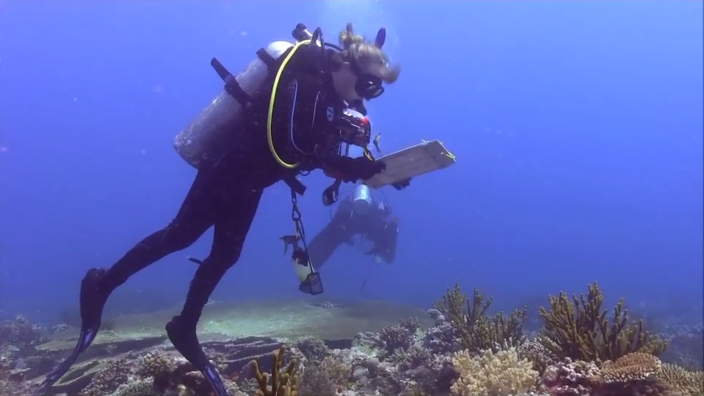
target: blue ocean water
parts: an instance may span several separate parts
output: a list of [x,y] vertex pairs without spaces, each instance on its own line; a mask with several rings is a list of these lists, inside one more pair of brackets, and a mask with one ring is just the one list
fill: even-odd
[[[403,68],[400,80],[368,106],[375,132],[382,132],[381,147],[389,152],[429,139],[441,139],[457,157],[456,166],[416,179],[405,191],[383,190],[401,224],[398,251],[394,264],[378,266],[353,247],[342,246],[322,272],[329,299],[380,299],[426,307],[456,281],[494,296],[498,307],[513,307],[530,299],[561,291],[584,292],[589,282],[598,281],[610,300],[625,297],[632,305],[664,307],[678,311],[702,307],[703,249],[703,104],[702,2],[490,1],[454,2],[347,1],[245,2],[233,1],[37,2],[4,0],[0,2],[0,305],[3,315],[24,314],[40,321],[53,322],[61,310],[76,305],[79,283],[88,268],[109,266],[142,238],[166,225],[174,216],[196,172],[173,151],[171,139],[219,93],[223,85],[208,63],[216,56],[232,70],[240,70],[269,42],[288,38],[297,22],[320,28],[332,39],[348,21],[372,37],[380,26],[388,28],[387,51]],[[300,297],[295,276],[278,238],[292,232],[288,188],[282,183],[267,189],[238,264],[224,277],[213,298],[230,301]],[[186,258],[207,256],[211,241],[210,231],[188,250],[171,255],[132,278],[123,288],[165,296],[179,302],[184,296],[195,268]],[[321,205],[320,194],[330,181],[319,171],[304,179],[310,190],[300,203],[309,237],[329,222],[331,210]]]

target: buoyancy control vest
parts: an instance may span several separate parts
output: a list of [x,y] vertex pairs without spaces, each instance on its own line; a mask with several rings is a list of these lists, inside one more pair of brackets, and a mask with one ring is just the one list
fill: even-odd
[[236,133],[246,119],[246,115],[254,101],[260,102],[264,98],[259,97],[268,90],[263,85],[287,65],[282,65],[284,58],[296,45],[310,43],[312,36],[300,23],[293,32],[295,43],[284,41],[276,41],[257,51],[257,57],[235,78],[215,57],[211,61],[211,65],[225,83],[224,89],[195,119],[175,137],[173,145],[178,154],[191,166],[198,168],[222,157],[230,148],[225,142],[232,141],[230,134]]

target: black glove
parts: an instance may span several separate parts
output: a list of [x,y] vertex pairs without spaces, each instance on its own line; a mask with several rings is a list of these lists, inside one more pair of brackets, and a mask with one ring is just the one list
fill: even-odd
[[345,182],[355,182],[359,180],[367,180],[380,173],[386,169],[386,164],[380,161],[371,160],[364,156],[354,158],[338,156],[327,160],[327,165],[337,176],[337,177]]
[[411,179],[409,177],[408,179],[402,180],[392,184],[392,185],[395,189],[400,191],[400,190],[404,189],[410,185],[410,183]]

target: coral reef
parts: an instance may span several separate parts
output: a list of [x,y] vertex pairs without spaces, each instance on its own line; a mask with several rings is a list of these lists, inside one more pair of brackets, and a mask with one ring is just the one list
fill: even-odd
[[624,299],[620,300],[616,306],[611,320],[607,319],[607,311],[601,309],[605,297],[595,282],[589,287],[587,296],[573,297],[571,302],[566,293],[562,292],[557,296],[549,296],[550,310],[541,307],[540,314],[546,325],[539,340],[546,348],[559,357],[585,361],[614,360],[634,352],[641,352],[659,355],[666,349],[666,341],[645,331],[642,320],[631,324],[628,319],[628,311],[624,309]]
[[[664,344],[658,336],[645,331],[640,321],[630,321],[621,301],[612,317],[602,310],[603,297],[595,284],[586,297],[569,299],[564,293],[551,299],[550,309],[540,312],[546,327],[537,338],[523,335],[524,310],[518,310],[510,315],[486,315],[492,300],[477,290],[469,299],[456,284],[425,316],[413,317],[419,310],[405,311],[411,318],[394,323],[400,316],[359,332],[346,329],[355,321],[345,322],[344,337],[329,331],[323,339],[310,336],[318,328],[305,323],[306,331],[290,336],[203,336],[203,347],[222,376],[230,396],[484,396],[515,395],[538,391],[551,396],[704,396],[704,372],[689,370],[691,362],[701,357],[701,327],[670,324],[663,326],[663,338],[673,344],[666,354],[659,355]],[[102,336],[51,390],[53,395],[82,396],[212,396],[213,392],[203,375],[180,356],[166,340],[162,332],[120,338],[121,324],[116,331]],[[46,328],[19,319],[4,323],[0,331],[0,395],[29,396],[50,369],[74,347],[76,330],[66,326]],[[323,314],[318,307],[305,307],[319,317],[328,318],[345,307],[341,305]],[[367,317],[355,316],[362,322]]]
[[1,322],[0,325],[0,346],[12,345],[21,354],[29,354],[33,352],[35,346],[46,341],[47,329],[37,324],[32,324],[29,320],[22,316],[16,316],[14,320]]
[[599,367],[595,362],[571,361],[569,358],[562,362],[548,367],[543,375],[541,389],[552,396],[622,396],[626,395],[635,396],[699,396],[704,394],[704,371],[694,372],[688,371],[680,367],[664,363],[652,354],[642,353],[630,353],[614,361],[608,361]]
[[693,370],[700,370],[704,369],[704,327],[701,323],[697,325],[679,325],[667,326],[665,330],[664,337],[668,343],[668,347],[664,354],[658,356],[665,362],[672,363]]
[[123,384],[128,382],[133,375],[130,363],[124,358],[111,360],[107,363],[106,367],[97,372],[88,386],[80,392],[80,396],[103,396],[111,393],[119,388]]
[[493,349],[508,342],[515,346],[519,345],[525,338],[523,331],[523,325],[526,319],[526,309],[517,309],[506,317],[502,312],[490,317],[486,314],[493,300],[475,288],[471,301],[464,292],[458,282],[454,288],[448,290],[441,300],[435,302],[433,307],[444,316],[449,319],[460,336],[462,347],[476,353],[488,349]]
[[352,375],[351,367],[342,359],[337,356],[328,356],[319,361],[310,361],[309,365],[305,367],[300,383],[299,394],[304,396],[309,395],[334,395],[346,389]]
[[252,362],[255,377],[260,388],[257,392],[257,396],[298,396],[297,387],[299,378],[297,370],[298,368],[298,363],[294,358],[289,362],[288,366],[285,367],[286,347],[282,346],[273,358],[274,362],[271,370],[271,374],[261,372],[257,359]]
[[452,394],[458,396],[473,396],[477,395],[498,396],[505,396],[533,391],[538,377],[538,372],[533,370],[531,361],[519,358],[516,349],[512,347],[495,353],[491,350],[486,350],[477,356],[473,356],[466,350],[454,353],[451,361],[459,373],[459,378],[451,387]]

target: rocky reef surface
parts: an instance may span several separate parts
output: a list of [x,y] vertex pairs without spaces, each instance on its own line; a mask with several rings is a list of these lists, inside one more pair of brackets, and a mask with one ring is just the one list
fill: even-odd
[[[492,300],[477,290],[468,297],[457,284],[428,311],[377,301],[337,305],[324,302],[260,302],[248,304],[214,304],[207,307],[198,330],[203,345],[225,380],[230,396],[506,396],[511,395],[592,396],[704,396],[704,374],[700,369],[664,362],[668,351],[680,359],[675,363],[695,361],[701,357],[701,329],[694,326],[663,334],[648,333],[641,321],[630,321],[621,301],[610,318],[604,314],[602,293],[594,283],[585,297],[570,299],[564,293],[550,298],[548,306],[539,312],[545,326],[538,334],[523,334],[526,312],[522,308],[508,314],[487,314]],[[212,391],[200,373],[176,353],[164,335],[163,326],[175,312],[165,311],[151,314],[118,317],[107,322],[95,342],[67,374],[50,390],[50,395],[83,396],[212,396]],[[0,325],[0,395],[27,396],[75,345],[76,330],[66,325],[44,328],[19,317]]]

